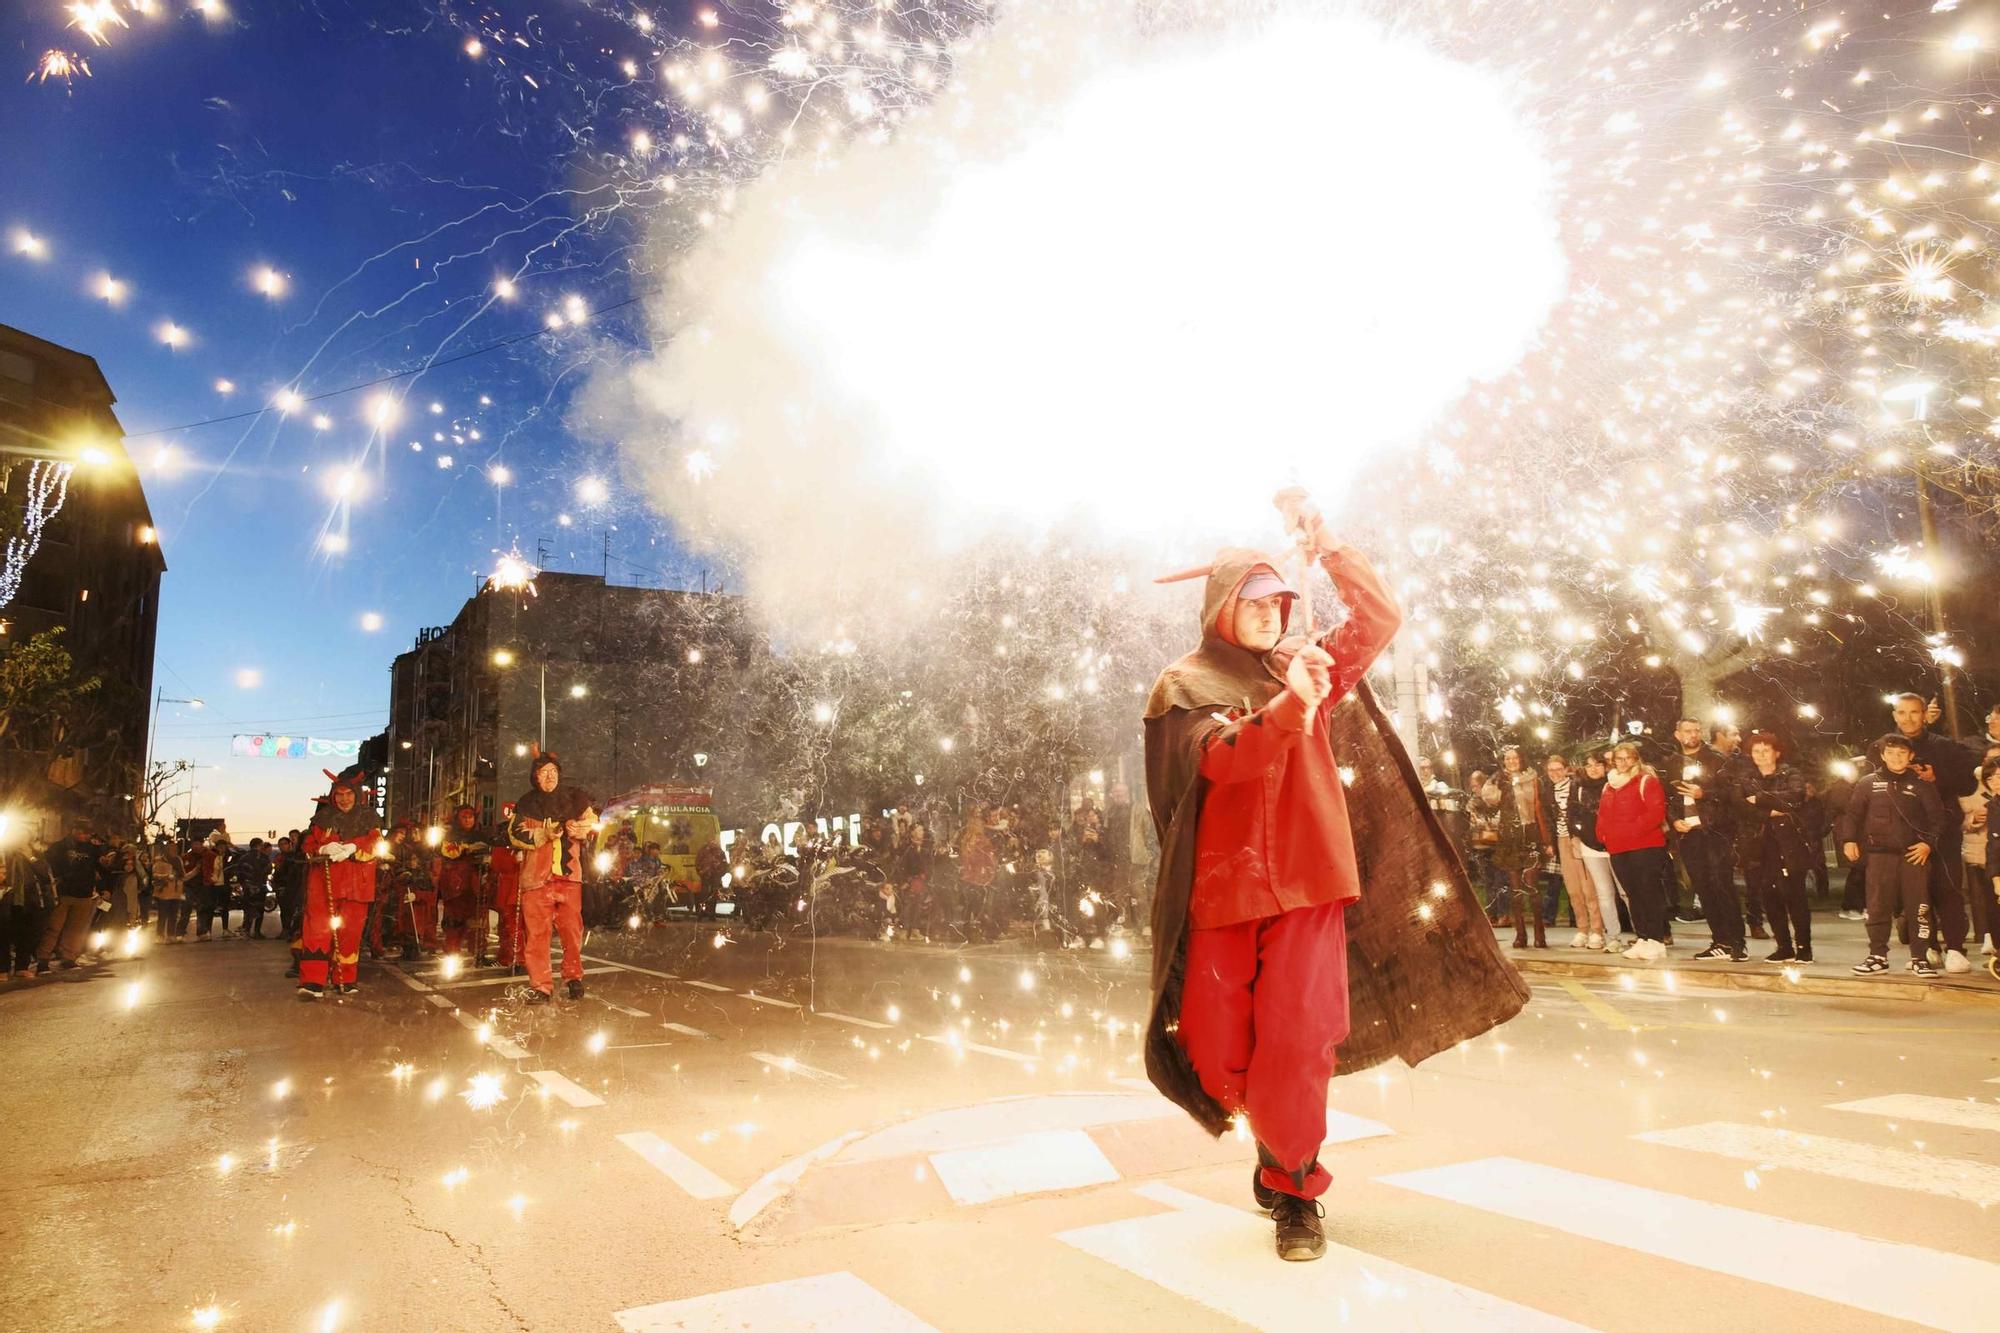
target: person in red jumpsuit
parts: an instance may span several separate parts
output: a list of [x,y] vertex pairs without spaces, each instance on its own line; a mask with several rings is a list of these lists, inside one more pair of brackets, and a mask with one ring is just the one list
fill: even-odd
[[393,937],[401,937],[403,961],[417,961],[423,954],[439,952],[439,900],[435,859],[411,822],[399,822],[390,836],[391,852],[394,864],[388,875],[395,888],[392,920],[385,924]]
[[1148,791],[1163,851],[1154,909],[1154,1000],[1145,1053],[1151,1081],[1214,1134],[1245,1120],[1259,1147],[1252,1194],[1275,1219],[1277,1253],[1285,1260],[1315,1260],[1326,1250],[1320,1197],[1332,1180],[1320,1161],[1330,1076],[1398,1055],[1411,1064],[1518,1013],[1528,990],[1504,959],[1408,756],[1363,680],[1402,622],[1388,587],[1356,550],[1331,543],[1316,511],[1294,492],[1279,504],[1348,610],[1344,621],[1317,639],[1303,635],[1301,597],[1272,557],[1228,549],[1199,574],[1207,577],[1200,647],[1165,669],[1145,712]]
[[357,766],[338,775],[328,774],[333,786],[309,825],[303,847],[309,861],[301,942],[299,995],[306,1000],[318,1000],[328,993],[357,994],[357,967],[363,929],[376,892],[377,854],[386,847],[378,821],[364,797],[365,772]]
[[443,946],[446,952],[464,956],[477,964],[484,959],[487,948],[488,928],[487,917],[491,896],[484,862],[493,842],[493,835],[478,823],[477,810],[471,805],[458,806],[437,847],[436,884],[443,917]]
[[[497,965],[510,968],[517,966],[521,955],[519,940],[522,933],[519,900],[520,856],[504,837],[497,834],[489,858],[494,910],[498,918],[498,945],[494,960]],[[503,826],[512,818],[513,802],[507,802],[500,807]]]
[[562,973],[570,1000],[583,997],[581,893],[583,864],[598,817],[589,794],[578,789],[561,787],[560,763],[554,754],[537,750],[530,764],[531,788],[516,800],[507,828],[508,842],[522,853],[519,887],[520,912],[525,929],[525,960],[530,980],[529,1003],[546,1003],[554,996],[550,962],[551,926],[563,944]]

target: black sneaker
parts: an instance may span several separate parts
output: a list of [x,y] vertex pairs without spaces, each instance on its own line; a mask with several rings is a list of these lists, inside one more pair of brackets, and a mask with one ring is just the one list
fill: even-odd
[[1720,944],[1714,944],[1692,956],[1694,961],[1710,961],[1731,959],[1732,954],[1729,948]]
[[1276,1206],[1281,1196],[1279,1192],[1265,1187],[1261,1181],[1262,1164],[1253,1166],[1252,1188],[1253,1199],[1258,1210],[1268,1216]]
[[533,1005],[541,1005],[550,1003],[553,998],[552,993],[531,987],[526,998],[526,1003]]
[[1869,955],[1860,963],[1853,966],[1852,971],[1856,974],[1864,975],[1884,973],[1889,969],[1886,958],[1876,955]]
[[1795,952],[1784,950],[1777,950],[1766,956],[1765,961],[1771,963],[1781,963],[1797,961],[1798,957]]
[[1324,1213],[1322,1206],[1315,1200],[1306,1200],[1293,1195],[1279,1194],[1272,1214],[1275,1224],[1276,1247],[1279,1257],[1287,1261],[1299,1262],[1319,1259],[1325,1254],[1326,1243],[1322,1220]]
[[579,979],[572,979],[567,982],[566,989],[567,998],[571,1000],[581,1000],[585,994],[584,983]]
[[1814,961],[1813,954],[1810,948],[1802,948],[1796,952],[1794,961],[1801,963],[1810,963]]
[[1928,958],[1920,956],[1911,960],[1908,971],[1921,978],[1933,978],[1939,975],[1938,969],[1931,964]]
[[359,994],[361,989],[358,983],[343,983],[337,989],[340,994],[350,996]]
[[1730,951],[1729,957],[1729,961],[1739,963],[1750,961],[1747,951],[1740,949]]
[[322,999],[325,991],[322,986],[310,983],[302,983],[297,989],[297,993],[300,999],[306,1001],[312,1001]]
[[35,975],[39,976],[48,975],[51,971],[51,963],[45,959],[37,962],[35,969]]

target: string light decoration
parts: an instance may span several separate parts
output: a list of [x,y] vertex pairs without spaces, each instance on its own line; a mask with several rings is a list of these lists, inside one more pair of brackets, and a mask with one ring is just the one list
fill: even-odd
[[62,510],[74,463],[36,459],[28,463],[19,533],[8,537],[0,570],[0,609],[9,605],[18,593],[26,566],[39,549],[44,529]]

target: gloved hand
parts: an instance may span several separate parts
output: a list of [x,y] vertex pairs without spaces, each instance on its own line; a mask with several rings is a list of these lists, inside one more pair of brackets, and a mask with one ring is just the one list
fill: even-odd
[[335,862],[345,861],[353,856],[357,849],[354,843],[330,843],[323,846],[320,854],[330,861]]

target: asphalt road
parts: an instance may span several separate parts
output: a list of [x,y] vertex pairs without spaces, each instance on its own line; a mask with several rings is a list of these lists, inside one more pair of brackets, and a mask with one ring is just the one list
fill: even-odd
[[2000,1327],[2000,1026],[1992,1009],[1695,990],[1670,977],[1538,980],[1530,1009],[1506,1028],[1425,1064],[1336,1079],[1331,1095],[1327,1260],[1286,1266],[1270,1255],[1269,1223],[1247,1209],[1248,1144],[1209,1141],[1144,1085],[1135,1028],[1145,1004],[1139,959],[838,943],[716,942],[713,931],[681,926],[591,942],[587,998],[527,1010],[485,975],[364,965],[362,995],[341,1003],[295,1001],[277,942],[186,944],[0,991],[0,1117],[9,1141],[0,1202],[0,1304],[12,1326],[42,1329],[1119,1329],[1279,1327],[1624,1329]]

